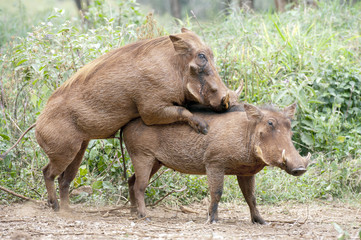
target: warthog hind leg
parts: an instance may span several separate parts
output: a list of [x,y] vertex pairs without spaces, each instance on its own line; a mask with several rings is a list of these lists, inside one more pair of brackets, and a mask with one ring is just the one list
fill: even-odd
[[[80,138],[76,138],[75,134],[70,135],[65,134],[68,132],[64,131],[63,132],[48,134],[43,134],[38,132],[37,137],[38,142],[49,157],[49,164],[43,168],[43,173],[48,195],[48,203],[55,211],[59,211],[59,204],[56,195],[56,191],[54,181],[56,177],[62,174],[59,179],[60,187],[60,192],[62,203],[61,202],[62,207],[67,208],[69,200],[67,199],[68,195],[69,184],[74,177],[77,171],[88,142],[84,142]],[[61,136],[64,138],[56,138],[56,136]]]
[[77,173],[82,160],[86,149],[88,145],[89,141],[84,141],[82,144],[80,149],[73,161],[72,161],[61,175],[59,175],[58,182],[59,182],[60,204],[61,210],[65,210],[69,209],[69,188],[70,184],[74,179]]
[[137,207],[136,203],[136,200],[134,190],[134,186],[136,178],[134,173],[128,180],[129,199],[129,200],[131,204],[131,213],[135,213],[137,212],[136,205]]
[[222,195],[223,191],[224,173],[223,169],[222,169],[218,167],[211,168],[213,167],[207,167],[207,177],[210,190],[211,200],[210,206],[209,207],[209,211],[210,223],[216,223],[218,220],[218,205]]
[[[136,203],[137,205],[138,218],[144,218],[146,215],[146,210],[144,198],[144,194],[150,178],[158,171],[161,166],[159,162],[152,157],[146,156],[133,156],[133,159],[138,159],[133,162],[135,174],[131,178],[129,182],[128,180],[129,188],[130,200],[133,207]],[[132,180],[135,178],[135,181]]]
[[43,174],[47,191],[48,195],[48,205],[54,209],[54,211],[59,211],[59,204],[56,196],[56,192],[55,187],[54,180],[57,175],[57,171],[56,173],[52,168],[51,164],[50,163],[45,167],[43,169]]

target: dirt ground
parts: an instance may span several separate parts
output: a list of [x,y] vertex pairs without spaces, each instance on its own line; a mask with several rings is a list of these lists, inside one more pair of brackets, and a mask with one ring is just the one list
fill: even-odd
[[179,207],[168,207],[164,205],[160,205],[153,208],[148,208],[148,215],[152,220],[138,219],[130,214],[129,207],[88,207],[84,205],[72,205],[73,212],[54,212],[43,204],[29,202],[9,205],[0,205],[0,239],[284,239],[336,239],[340,234],[336,229],[333,223],[337,223],[343,230],[348,232],[351,239],[359,239],[358,233],[361,228],[361,206],[350,206],[339,203],[320,202],[309,204],[299,204],[291,203],[276,205],[269,205],[259,206],[260,213],[270,225],[258,225],[250,223],[249,208],[243,204],[235,204],[221,203],[219,209],[219,222],[215,224],[207,224],[207,208],[205,204],[194,204],[186,207],[187,213],[182,212]]

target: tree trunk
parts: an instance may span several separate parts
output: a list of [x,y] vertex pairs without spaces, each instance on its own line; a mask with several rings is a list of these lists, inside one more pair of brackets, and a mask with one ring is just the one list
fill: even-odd
[[240,0],[240,7],[241,9],[245,9],[246,11],[251,10],[255,9],[254,8],[254,4],[253,0]]
[[274,0],[276,8],[277,11],[279,12],[283,12],[285,11],[285,7],[287,3],[287,0]]
[[82,13],[86,12],[90,4],[90,1],[88,0],[75,0],[76,5],[79,12],[80,11]]
[[171,5],[171,13],[174,18],[181,19],[181,5],[180,0],[172,0],[170,1]]
[[75,1],[78,11],[81,11],[82,9],[81,0],[75,0]]

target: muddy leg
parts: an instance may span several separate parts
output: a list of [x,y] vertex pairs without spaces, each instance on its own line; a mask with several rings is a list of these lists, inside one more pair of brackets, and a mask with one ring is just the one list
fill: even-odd
[[207,168],[207,177],[210,191],[211,199],[209,210],[210,223],[214,223],[218,221],[218,205],[221,198],[223,192],[223,188],[224,174],[223,170],[218,168]]
[[136,200],[134,192],[134,186],[136,178],[134,173],[128,180],[129,199],[129,200],[131,204],[131,213],[135,213],[137,211],[136,208]]
[[[50,118],[45,115],[41,114],[37,120],[35,134],[37,141],[49,158],[49,163],[43,170],[44,179],[48,194],[48,201],[54,210],[59,210],[59,205],[57,200],[54,179],[65,171],[69,165],[73,162],[82,147],[83,139],[83,133],[78,131],[77,127],[74,124],[73,119],[69,119],[63,114],[56,117]],[[52,104],[51,111],[57,111]]]
[[135,173],[135,182],[133,187],[134,195],[138,208],[137,207],[138,213],[138,217],[143,219],[146,215],[146,209],[145,205],[144,196],[145,190],[147,186],[152,173],[154,174],[159,168],[159,163],[153,158],[155,157],[143,156],[133,156],[132,159],[134,169]]
[[48,165],[44,168],[43,169],[43,174],[47,191],[48,193],[48,204],[56,211],[60,210],[59,209],[59,204],[56,195],[56,190],[54,182],[55,178],[60,174],[65,171],[65,170],[75,157],[80,148],[80,144],[79,143],[79,148],[74,151],[72,151],[70,147],[69,150],[68,154],[54,154],[48,155],[49,159],[50,160]]
[[37,138],[38,142],[47,154],[49,158],[49,163],[43,170],[44,179],[48,194],[48,203],[55,211],[59,211],[59,206],[58,201],[56,195],[56,190],[54,182],[54,179],[66,170],[68,166],[75,158],[78,152],[80,151],[82,142],[80,140],[66,141],[61,142],[60,139],[57,141],[50,141],[46,142],[38,134]]
[[70,183],[72,182],[76,175],[83,158],[86,149],[88,145],[89,141],[88,140],[83,142],[79,151],[73,161],[69,164],[64,172],[59,176],[58,180],[59,184],[60,202],[60,206],[62,210],[68,210],[69,208],[69,191]]
[[48,195],[48,205],[54,209],[54,211],[58,211],[59,209],[59,204],[56,195],[56,191],[54,181],[55,177],[61,172],[57,171],[52,170],[52,166],[50,162],[46,167],[43,168],[43,174],[47,191]]
[[[136,177],[134,173],[128,180],[129,198],[131,205],[131,213],[135,213],[137,210],[136,208],[137,202],[134,191],[134,186],[136,179]],[[155,162],[152,168],[152,170],[148,182],[154,174],[159,170],[161,166],[159,163],[160,162]]]
[[265,220],[261,217],[256,206],[255,189],[255,176],[237,176],[238,183],[240,187],[246,201],[250,209],[252,223],[266,224]]

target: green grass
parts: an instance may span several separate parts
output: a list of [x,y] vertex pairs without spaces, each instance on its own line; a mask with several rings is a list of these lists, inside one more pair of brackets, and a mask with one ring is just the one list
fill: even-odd
[[[304,202],[320,199],[359,199],[361,191],[361,138],[361,27],[359,23],[360,4],[352,6],[342,5],[337,1],[326,2],[321,1],[318,9],[295,9],[282,13],[245,13],[235,10],[226,16],[219,16],[212,22],[198,24],[192,18],[184,19],[184,25],[198,33],[213,49],[221,77],[230,88],[236,88],[242,79],[246,85],[240,100],[257,104],[272,103],[281,107],[297,102],[298,106],[297,118],[293,122],[295,147],[304,155],[310,151],[313,155],[313,163],[306,174],[298,178],[293,177],[278,169],[265,168],[257,176],[257,198],[260,203],[276,203],[289,200]],[[113,8],[99,0],[89,10],[87,24],[78,20],[69,21],[69,16],[61,10],[45,11],[34,26],[23,17],[28,8],[18,4],[18,14],[3,14],[6,24],[0,25],[1,34],[0,77],[1,102],[3,106],[0,110],[0,152],[4,151],[14,143],[21,133],[35,121],[51,93],[80,67],[112,49],[135,41],[140,37],[171,33],[180,26],[170,25],[164,29],[145,16],[133,1],[116,1]],[[119,143],[113,140],[91,141],[80,171],[73,186],[91,185],[95,193],[84,200],[90,203],[114,203],[127,197],[127,186],[122,176],[123,170]],[[48,160],[35,141],[34,133],[30,132],[19,145],[0,165],[0,184],[32,198],[47,198],[42,177],[41,169]],[[184,175],[168,171],[154,182],[147,192],[147,201],[151,203],[173,190],[188,186],[186,191],[172,194],[168,199],[187,203],[201,200],[208,195],[206,177]],[[235,177],[226,177],[223,201],[237,201],[241,195]],[[0,191],[0,201],[4,203],[14,201],[13,197]],[[127,156],[128,177],[132,172],[130,161]],[[73,199],[80,202],[85,199]]]
[[55,8],[64,9],[67,16],[77,16],[77,12],[76,7],[74,1],[70,0],[59,1],[53,0],[36,0],[32,1],[18,0],[12,1],[0,1],[0,47],[5,44],[13,41],[17,38],[26,36],[27,32],[31,32],[34,25],[38,25],[39,23],[45,21],[51,11]]
[[[47,12],[53,8],[65,9],[71,16],[75,16],[77,13],[76,6],[74,0],[64,0],[60,1],[56,0],[35,0],[33,1],[21,0],[8,1],[10,2],[2,1],[0,3],[0,9],[1,9],[8,14],[14,16],[14,15],[26,13],[28,17],[33,17],[40,14]],[[21,8],[23,12],[18,12]]]

